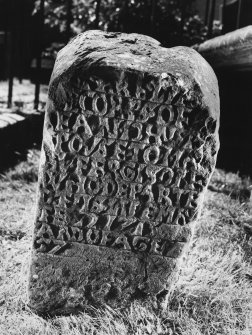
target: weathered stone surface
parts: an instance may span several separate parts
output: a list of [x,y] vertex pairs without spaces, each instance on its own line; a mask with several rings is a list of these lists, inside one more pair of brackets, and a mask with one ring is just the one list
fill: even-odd
[[211,68],[196,51],[183,47],[168,49],[161,47],[158,42],[148,37],[135,34],[104,33],[97,31],[88,31],[75,39],[59,53],[51,79],[44,128],[44,136],[40,169],[39,190],[29,288],[30,306],[38,312],[55,314],[74,312],[90,304],[97,306],[107,303],[113,306],[125,306],[135,298],[158,298],[167,290],[179,257],[191,234],[191,225],[198,216],[203,194],[215,165],[218,148],[219,104],[217,80]]

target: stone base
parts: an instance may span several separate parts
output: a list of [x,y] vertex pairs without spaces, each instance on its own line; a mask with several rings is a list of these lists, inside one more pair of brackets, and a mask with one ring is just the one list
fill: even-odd
[[64,256],[60,256],[38,253],[34,253],[31,269],[29,292],[30,307],[38,313],[49,314],[53,315],[60,314],[67,314],[82,310],[91,305],[97,307],[101,307],[104,303],[114,307],[126,306],[134,299],[150,298],[157,299],[159,295],[167,289],[172,278],[170,273],[173,273],[176,266],[176,259],[154,255],[146,255],[143,253],[134,253],[123,250],[73,243]]

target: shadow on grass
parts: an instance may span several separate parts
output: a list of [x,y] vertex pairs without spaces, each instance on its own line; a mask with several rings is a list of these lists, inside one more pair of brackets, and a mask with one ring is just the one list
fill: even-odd
[[[27,162],[27,159],[32,149],[39,150],[40,150],[41,145],[39,144],[32,144],[34,145],[29,148],[23,148],[23,149],[19,151],[15,150],[16,151],[11,151],[2,155],[2,158],[0,162],[0,174],[4,174],[10,169],[23,162]],[[22,173],[22,178],[18,171],[17,173],[12,175],[12,179],[15,180],[22,179],[28,182],[32,182],[37,181],[37,170],[33,169],[31,170],[27,169],[29,170],[23,170]]]

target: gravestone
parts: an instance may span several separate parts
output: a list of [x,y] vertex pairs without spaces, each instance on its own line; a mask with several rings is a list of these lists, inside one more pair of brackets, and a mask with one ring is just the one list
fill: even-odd
[[192,225],[198,216],[204,193],[215,164],[218,149],[219,105],[217,80],[210,66],[196,51],[186,47],[162,48],[156,40],[149,37],[136,34],[106,33],[98,31],[89,31],[73,39],[58,55],[51,79],[45,119],[39,178],[39,187],[29,287],[29,304],[37,313],[62,314],[73,313],[90,305],[99,306],[106,304],[116,307],[126,306],[135,299],[160,299],[167,291],[183,249],[190,238]]

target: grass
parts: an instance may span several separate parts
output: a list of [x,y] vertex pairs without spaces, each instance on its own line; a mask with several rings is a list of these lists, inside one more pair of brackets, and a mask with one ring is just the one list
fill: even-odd
[[30,151],[27,161],[21,163],[0,177],[0,209],[1,213],[0,228],[0,335],[78,335],[84,334],[97,335],[126,335],[130,334],[141,335],[149,334],[176,335],[252,335],[252,269],[251,265],[252,247],[252,207],[250,195],[248,191],[251,183],[249,179],[243,180],[237,175],[216,170],[209,189],[207,193],[202,215],[195,230],[193,239],[188,253],[182,261],[179,279],[172,287],[167,300],[160,309],[137,303],[132,304],[131,308],[123,313],[112,309],[102,310],[92,310],[92,313],[83,313],[76,316],[60,317],[45,320],[31,312],[26,305],[27,298],[26,294],[27,280],[32,234],[32,225],[34,210],[38,161],[39,151]]

